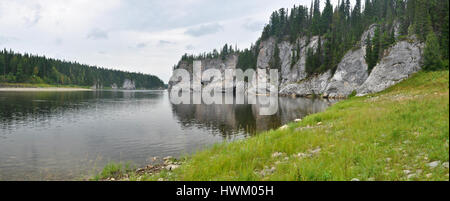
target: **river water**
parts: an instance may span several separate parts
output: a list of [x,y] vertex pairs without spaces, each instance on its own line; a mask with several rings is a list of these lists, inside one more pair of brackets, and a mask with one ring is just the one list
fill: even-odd
[[151,163],[153,157],[178,156],[191,153],[218,142],[245,138],[257,134],[258,132],[280,127],[286,123],[313,113],[323,111],[333,103],[328,100],[280,97],[278,103],[278,112],[271,116],[259,116],[257,105],[175,105],[170,102],[167,91],[81,91],[77,92],[0,92],[0,180],[75,180],[86,179],[99,171],[109,162],[129,162],[139,167]]

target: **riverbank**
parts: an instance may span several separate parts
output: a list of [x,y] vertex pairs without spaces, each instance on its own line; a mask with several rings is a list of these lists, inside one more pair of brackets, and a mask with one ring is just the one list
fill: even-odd
[[90,88],[85,86],[67,85],[60,85],[40,84],[20,83],[0,83],[0,91],[88,91],[92,90]]
[[432,180],[449,181],[449,71],[438,72],[419,72],[408,79],[382,92],[362,97],[353,97],[333,105],[327,111],[309,116],[302,120],[275,130],[268,131],[248,139],[218,144],[183,158],[182,163],[174,168],[163,168],[157,173],[147,174],[124,168],[120,165],[116,165],[113,171],[107,168],[95,179],[99,180],[111,178],[115,175],[127,175],[123,178],[119,177],[113,180],[180,180],[185,181],[236,180],[250,181],[259,180],[268,181],[272,180],[305,181],[346,181]]

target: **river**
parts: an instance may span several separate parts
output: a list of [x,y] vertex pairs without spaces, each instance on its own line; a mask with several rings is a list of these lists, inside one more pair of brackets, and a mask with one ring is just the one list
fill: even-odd
[[333,103],[329,100],[279,97],[277,114],[270,116],[259,116],[257,105],[204,105],[175,105],[170,102],[167,91],[83,91],[61,92],[0,92],[0,180],[79,180],[88,178],[100,170],[109,162],[129,162],[138,166],[143,166],[152,162],[152,157],[178,156],[191,153],[219,142],[246,138],[266,130],[277,128],[289,122],[324,110]]

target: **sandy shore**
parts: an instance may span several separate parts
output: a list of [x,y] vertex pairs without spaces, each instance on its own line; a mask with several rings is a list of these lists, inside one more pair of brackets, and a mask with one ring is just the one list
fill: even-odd
[[9,91],[13,92],[15,91],[19,92],[24,91],[22,92],[46,91],[92,91],[92,89],[78,88],[59,88],[55,87],[45,88],[10,88],[6,87],[8,88],[0,88],[0,92],[5,91]]

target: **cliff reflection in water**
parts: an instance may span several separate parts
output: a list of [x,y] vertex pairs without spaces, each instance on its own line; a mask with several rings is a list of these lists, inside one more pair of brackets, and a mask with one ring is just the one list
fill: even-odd
[[300,98],[278,97],[278,110],[276,114],[268,116],[260,115],[259,111],[262,106],[258,104],[197,104],[172,104],[173,113],[178,120],[182,127],[189,128],[193,127],[215,131],[219,131],[223,138],[231,138],[236,135],[243,135],[247,137],[263,131],[277,128],[296,119],[303,118],[307,115],[323,111],[337,101],[333,100],[304,98]]

